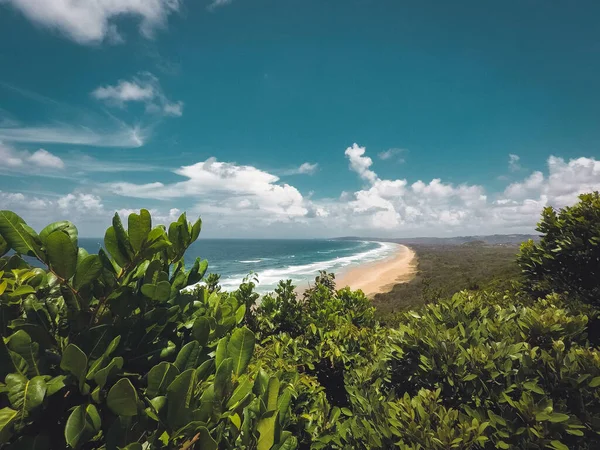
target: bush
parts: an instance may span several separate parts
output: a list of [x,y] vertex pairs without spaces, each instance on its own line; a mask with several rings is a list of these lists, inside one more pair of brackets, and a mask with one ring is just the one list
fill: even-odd
[[537,296],[542,296],[552,292],[564,292],[589,303],[600,304],[600,193],[581,194],[578,204],[557,211],[550,207],[544,208],[537,230],[543,236],[538,244],[531,241],[522,244],[518,262],[527,281],[524,285],[528,291]]
[[[200,234],[201,222],[188,223],[184,214],[168,227],[152,227],[150,214],[145,210],[129,216],[127,232],[117,214],[106,233],[103,248],[94,256],[77,246],[77,229],[69,222],[52,223],[37,234],[15,213],[0,211],[0,228],[3,255],[13,248],[14,254],[0,259],[0,314],[2,330],[0,345],[0,405],[0,442],[15,448],[129,448],[191,448],[194,444],[204,449],[249,447],[263,449],[285,446],[293,449],[296,439],[284,430],[288,422],[292,386],[250,363],[255,345],[255,334],[245,326],[251,295],[243,298],[200,289],[193,294],[185,289],[202,280],[208,262],[197,259],[189,271],[184,268],[183,255]],[[33,268],[20,255],[36,258],[46,269]]]

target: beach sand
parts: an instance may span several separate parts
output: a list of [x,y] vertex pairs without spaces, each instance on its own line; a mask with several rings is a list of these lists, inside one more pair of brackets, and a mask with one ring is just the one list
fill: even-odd
[[353,290],[360,289],[368,296],[371,297],[378,293],[383,293],[391,291],[394,285],[401,283],[410,281],[413,277],[416,271],[416,261],[415,252],[411,249],[403,245],[398,244],[398,251],[392,256],[383,260],[372,262],[352,267],[336,275],[336,283],[338,290],[349,285]]

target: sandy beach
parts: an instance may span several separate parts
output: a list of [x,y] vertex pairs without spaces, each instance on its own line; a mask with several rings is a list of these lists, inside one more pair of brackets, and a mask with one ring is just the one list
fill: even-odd
[[416,260],[414,251],[408,247],[398,244],[398,251],[392,256],[382,260],[364,264],[350,268],[336,275],[336,284],[338,288],[349,286],[353,289],[360,289],[368,296],[372,296],[378,293],[388,292],[397,284],[410,281],[414,275],[416,268]]

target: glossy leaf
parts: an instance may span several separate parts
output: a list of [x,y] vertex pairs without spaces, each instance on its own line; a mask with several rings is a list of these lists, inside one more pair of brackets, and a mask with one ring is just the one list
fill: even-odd
[[165,395],[168,387],[179,374],[180,372],[176,366],[167,362],[161,362],[150,370],[148,374],[148,386],[145,394],[151,399],[160,395]]
[[50,266],[57,275],[66,280],[70,279],[74,275],[77,264],[77,246],[73,243],[68,234],[62,231],[54,231],[48,235],[45,246]]
[[239,376],[241,374],[245,371],[252,356],[255,344],[255,335],[248,328],[244,327],[235,330],[229,340],[227,347],[227,354],[233,361],[233,370],[235,374]]
[[137,415],[137,406],[138,396],[135,388],[127,378],[122,378],[113,385],[108,394],[107,399],[107,404],[112,412],[120,416],[128,417]]
[[152,228],[150,214],[146,209],[142,209],[139,214],[131,213],[128,218],[128,233],[131,244],[134,251],[139,252],[147,238]]
[[78,290],[98,279],[98,277],[102,271],[103,267],[102,263],[98,255],[89,255],[76,265],[76,268],[73,281],[74,289]]

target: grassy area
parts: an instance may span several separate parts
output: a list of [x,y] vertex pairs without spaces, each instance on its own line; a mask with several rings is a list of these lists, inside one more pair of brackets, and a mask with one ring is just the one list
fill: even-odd
[[450,296],[464,289],[477,290],[491,288],[502,290],[509,287],[511,281],[519,277],[519,269],[516,263],[515,257],[518,251],[518,245],[490,245],[475,242],[461,245],[436,245],[414,244],[409,246],[417,253],[417,274],[410,282],[396,285],[391,292],[374,296],[373,302],[382,317],[392,313]]

